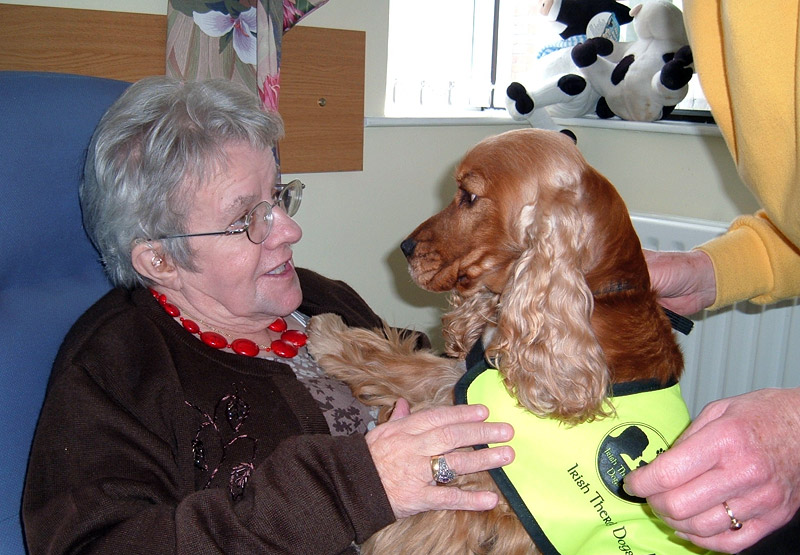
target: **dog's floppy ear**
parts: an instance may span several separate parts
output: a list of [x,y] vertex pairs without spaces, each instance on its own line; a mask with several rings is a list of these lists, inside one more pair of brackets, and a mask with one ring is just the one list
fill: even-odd
[[521,403],[534,413],[551,415],[570,422],[579,422],[607,412],[603,404],[609,385],[609,373],[603,352],[595,336],[590,323],[593,307],[593,297],[582,273],[584,245],[590,242],[586,230],[586,224],[571,198],[574,192],[561,190],[545,203],[541,198],[536,204],[524,207],[519,218],[525,250],[517,262],[501,299],[502,311],[499,315],[497,333],[487,354],[498,357],[498,363]]

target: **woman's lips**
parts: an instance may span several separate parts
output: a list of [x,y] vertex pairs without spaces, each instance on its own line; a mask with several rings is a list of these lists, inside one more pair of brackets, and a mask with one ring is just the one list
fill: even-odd
[[292,269],[291,261],[289,260],[280,265],[273,269],[265,273],[265,275],[282,275],[286,273]]
[[267,275],[274,275],[283,273],[286,267],[286,262],[278,267],[268,272],[267,271]]

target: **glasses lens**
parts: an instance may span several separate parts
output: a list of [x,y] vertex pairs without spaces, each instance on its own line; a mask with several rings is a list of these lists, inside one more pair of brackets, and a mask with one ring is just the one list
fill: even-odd
[[246,231],[248,237],[250,241],[256,244],[260,244],[264,242],[271,230],[272,222],[272,211],[269,203],[264,200],[255,206],[248,215],[248,225]]
[[280,207],[292,218],[297,212],[301,204],[303,187],[304,187],[303,183],[298,180],[294,180],[289,183],[282,186],[282,190],[278,193],[275,204]]

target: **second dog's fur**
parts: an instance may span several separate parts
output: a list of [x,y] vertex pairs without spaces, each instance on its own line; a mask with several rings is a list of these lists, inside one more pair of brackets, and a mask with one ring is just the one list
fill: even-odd
[[[606,396],[611,384],[653,378],[663,383],[679,378],[683,368],[682,356],[650,284],[647,267],[625,205],[612,185],[587,163],[569,137],[555,132],[532,129],[513,131],[484,140],[467,153],[455,172],[458,189],[453,200],[445,209],[420,225],[402,244],[413,280],[426,290],[451,293],[452,308],[442,319],[448,359],[414,349],[414,338],[403,338],[388,328],[380,332],[346,328],[339,318],[326,314],[311,321],[309,347],[326,372],[346,382],[365,404],[380,406],[383,421],[399,396],[408,399],[413,410],[453,403],[453,387],[464,371],[463,360],[476,340],[483,338],[487,354],[505,377],[508,388],[524,407],[536,414],[551,416],[571,424],[606,416],[614,411]],[[531,540],[504,500],[494,510],[486,512],[438,511],[403,519],[372,536],[363,549],[380,553],[535,553]],[[485,472],[457,478],[455,485],[467,489],[495,489],[491,477]]]

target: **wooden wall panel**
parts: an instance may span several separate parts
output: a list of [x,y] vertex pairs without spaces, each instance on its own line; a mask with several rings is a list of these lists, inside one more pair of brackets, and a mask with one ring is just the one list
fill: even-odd
[[364,71],[365,32],[348,31],[297,26],[284,35],[281,68],[281,90],[279,98],[279,112],[284,116],[287,137],[280,144],[282,171],[288,173],[303,172],[363,170]]
[[158,15],[0,4],[0,69],[7,70],[60,72],[132,81],[151,75],[163,75],[165,71],[166,17]]
[[[286,124],[287,136],[280,146],[282,172],[290,173],[362,170],[365,34],[361,32],[297,26],[287,33],[283,41],[280,110]],[[103,11],[0,4],[0,70],[63,72],[131,81],[150,75],[163,75],[165,70],[166,16]]]

